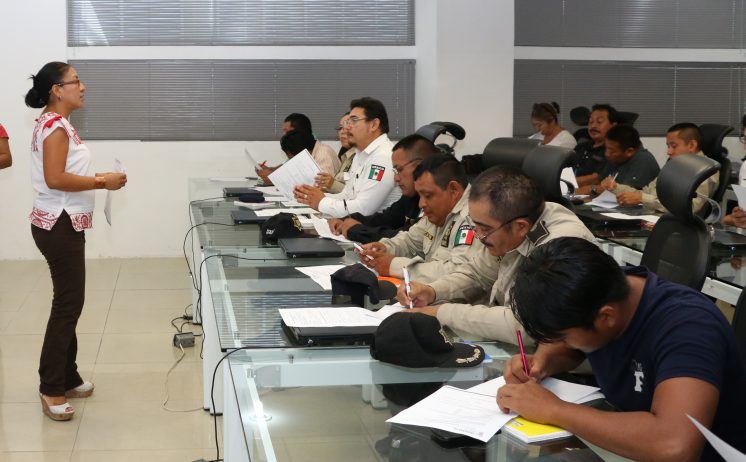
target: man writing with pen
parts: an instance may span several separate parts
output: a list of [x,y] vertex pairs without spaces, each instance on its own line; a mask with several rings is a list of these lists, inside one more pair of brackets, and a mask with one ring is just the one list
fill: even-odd
[[408,268],[409,275],[413,280],[431,282],[452,271],[457,266],[469,260],[481,252],[485,252],[484,247],[474,237],[473,227],[468,221],[468,196],[470,188],[464,168],[454,156],[445,154],[433,154],[422,160],[413,171],[414,188],[419,196],[419,204],[422,209],[423,217],[406,231],[400,232],[393,237],[364,245],[362,262],[375,270],[382,276],[403,277],[403,268]]

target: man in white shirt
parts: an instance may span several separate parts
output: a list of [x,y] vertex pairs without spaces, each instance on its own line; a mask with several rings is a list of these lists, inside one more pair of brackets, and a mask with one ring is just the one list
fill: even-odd
[[385,107],[380,101],[369,97],[352,100],[350,115],[347,121],[349,136],[357,151],[350,169],[350,177],[341,193],[325,194],[320,188],[308,185],[300,185],[295,187],[295,196],[298,201],[327,215],[337,218],[346,217],[353,213],[359,213],[367,216],[382,210],[394,203],[401,195],[400,189],[395,186],[392,164],[392,150],[393,144],[388,137],[388,119]]

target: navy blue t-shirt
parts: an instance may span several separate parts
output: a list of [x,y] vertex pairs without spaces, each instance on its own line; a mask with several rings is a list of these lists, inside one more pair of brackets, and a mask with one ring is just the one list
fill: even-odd
[[[746,451],[746,375],[737,342],[731,326],[716,306],[701,293],[684,286],[660,278],[643,267],[626,267],[625,274],[644,277],[646,281],[640,302],[630,324],[620,338],[600,349],[587,355],[599,384],[608,401],[622,411],[650,411],[655,387],[667,379],[682,377],[695,378],[713,384],[720,392],[719,403],[711,430],[725,441],[741,451]],[[706,442],[701,461],[722,460]]]

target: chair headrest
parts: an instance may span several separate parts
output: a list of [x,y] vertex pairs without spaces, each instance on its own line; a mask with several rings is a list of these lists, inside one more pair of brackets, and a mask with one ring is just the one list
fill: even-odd
[[451,122],[432,122],[421,127],[414,133],[416,133],[428,139],[433,142],[442,134],[447,133],[453,136],[457,140],[463,140],[465,137],[465,130],[458,124]]
[[709,158],[692,154],[683,154],[670,159],[662,168],[657,179],[657,195],[661,203],[669,212],[680,220],[689,221],[694,221],[695,217],[692,210],[692,200],[700,184],[719,170],[721,165],[716,161]]
[[619,119],[619,123],[621,124],[633,126],[636,121],[639,117],[639,113],[619,111],[617,113]]
[[563,203],[560,181],[561,173],[564,168],[572,165],[575,154],[574,150],[563,147],[542,145],[528,153],[523,164],[523,172],[527,175],[535,179],[539,184],[544,194],[545,200],[553,202]]
[[587,126],[589,121],[590,115],[591,112],[589,108],[582,106],[570,109],[570,120],[576,125],[581,126]]
[[731,126],[716,124],[703,124],[699,127],[702,134],[702,144],[701,149],[705,155],[714,159],[719,160],[727,155],[727,149],[722,144],[725,137],[735,129]]
[[523,138],[514,138],[502,137],[494,139],[488,143],[484,150],[483,161],[485,168],[489,168],[496,165],[507,165],[518,169],[522,168],[524,159],[529,152],[537,148],[541,142],[534,140]]

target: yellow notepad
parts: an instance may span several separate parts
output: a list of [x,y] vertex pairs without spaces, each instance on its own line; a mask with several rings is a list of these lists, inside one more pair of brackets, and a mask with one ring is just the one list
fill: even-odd
[[516,437],[522,441],[529,443],[558,439],[572,436],[573,434],[557,426],[536,423],[528,420],[521,417],[517,417],[506,424],[503,428],[505,432]]

